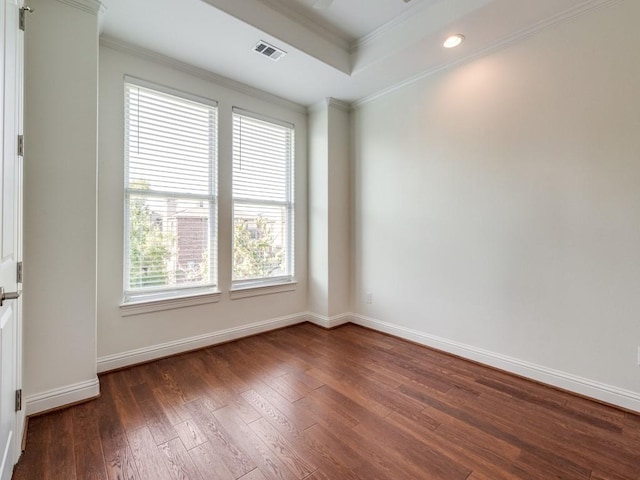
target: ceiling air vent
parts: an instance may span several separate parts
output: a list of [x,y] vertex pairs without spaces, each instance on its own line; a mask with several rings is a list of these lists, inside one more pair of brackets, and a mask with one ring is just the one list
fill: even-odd
[[274,61],[276,61],[286,55],[286,52],[263,41],[260,41],[254,46],[253,51],[254,51],[269,58]]

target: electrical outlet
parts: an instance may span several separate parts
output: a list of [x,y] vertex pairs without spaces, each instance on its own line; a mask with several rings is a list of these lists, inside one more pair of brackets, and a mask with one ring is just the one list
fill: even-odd
[[368,304],[372,304],[372,293],[370,292],[366,292],[365,297],[365,303]]

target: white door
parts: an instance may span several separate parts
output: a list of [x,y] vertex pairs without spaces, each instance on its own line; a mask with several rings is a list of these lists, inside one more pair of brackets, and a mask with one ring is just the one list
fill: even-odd
[[[23,33],[19,27],[19,15],[23,0],[0,0],[0,36],[2,43],[0,50],[0,63],[3,69],[0,76],[0,97],[1,111],[0,122],[2,133],[0,148],[2,152],[2,162],[0,168],[0,285],[8,297],[19,289],[17,264],[21,259],[21,247],[22,159],[18,150],[18,136],[22,133]],[[10,480],[14,466],[19,456],[24,414],[16,411],[16,392],[21,386],[22,327],[20,299],[3,300],[0,309],[0,480]]]

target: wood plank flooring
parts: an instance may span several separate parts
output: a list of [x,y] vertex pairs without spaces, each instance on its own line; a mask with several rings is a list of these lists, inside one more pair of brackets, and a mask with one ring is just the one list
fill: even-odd
[[640,480],[640,417],[350,324],[328,331],[307,323],[100,376],[102,396],[96,400],[29,420],[27,448],[15,471],[14,480],[120,479],[125,480],[241,479],[246,480],[341,480],[424,479],[461,480],[541,479]]

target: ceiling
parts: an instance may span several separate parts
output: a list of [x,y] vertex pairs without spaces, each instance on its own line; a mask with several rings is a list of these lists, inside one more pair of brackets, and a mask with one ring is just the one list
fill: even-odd
[[401,15],[410,13],[415,5],[422,2],[419,0],[367,0],[336,0],[332,1],[329,8],[314,8],[314,5],[321,4],[323,0],[264,0],[274,8],[285,9],[292,13],[304,16],[315,23],[320,25],[335,36],[339,37],[347,43],[352,43]]
[[[102,34],[103,43],[165,56],[308,107],[328,97],[348,103],[361,101],[408,81],[511,43],[536,31],[608,3],[613,0],[418,0],[406,3],[402,0],[334,0],[328,9],[314,9],[312,0],[102,0],[107,9],[103,19]],[[251,50],[260,39],[288,52],[286,56],[275,62]],[[463,33],[467,39],[460,47],[450,50],[442,48],[443,39],[451,33]]]

